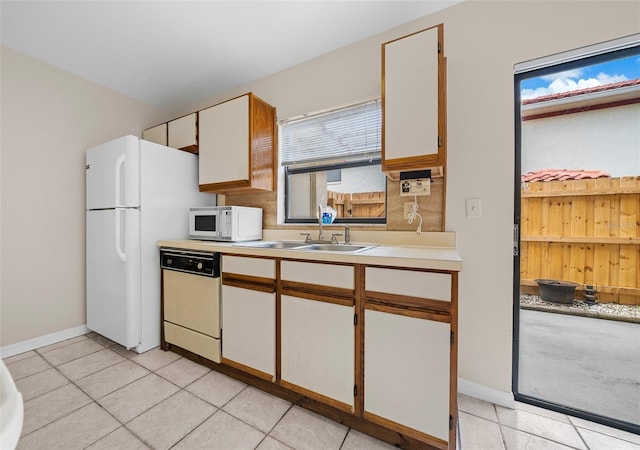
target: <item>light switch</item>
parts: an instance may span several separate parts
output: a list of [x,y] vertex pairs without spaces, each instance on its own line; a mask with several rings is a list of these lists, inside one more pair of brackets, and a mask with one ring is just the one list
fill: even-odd
[[466,216],[469,220],[469,218],[481,218],[481,202],[479,198],[469,198],[465,200],[466,204]]

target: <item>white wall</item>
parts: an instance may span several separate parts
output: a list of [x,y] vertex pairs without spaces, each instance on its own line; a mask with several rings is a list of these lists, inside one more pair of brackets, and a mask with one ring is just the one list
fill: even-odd
[[0,347],[85,325],[85,149],[125,134],[141,135],[141,130],[168,118],[167,113],[1,46],[1,179],[1,230],[0,243],[1,275],[0,298]]
[[[514,64],[640,32],[640,2],[588,1],[478,1],[472,0],[392,30],[190,106],[187,110],[172,112],[176,116],[252,91],[278,108],[278,117],[282,119],[367,99],[380,94],[380,43],[444,22],[444,48],[447,59],[448,123],[448,171],[446,216],[447,230],[457,232],[458,247],[464,261],[464,269],[460,277],[460,320],[459,375],[476,384],[504,392],[511,392],[512,330],[512,280],[513,276],[512,237],[514,182]],[[465,198],[482,199],[482,219],[465,219]]]
[[524,121],[522,125],[522,173],[544,169],[574,169],[607,171],[612,177],[633,176],[640,175],[640,104],[628,105]]

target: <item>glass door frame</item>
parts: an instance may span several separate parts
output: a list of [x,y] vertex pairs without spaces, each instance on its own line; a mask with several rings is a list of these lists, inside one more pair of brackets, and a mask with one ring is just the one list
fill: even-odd
[[514,77],[514,130],[515,146],[514,195],[514,225],[513,324],[512,367],[512,389],[515,400],[561,413],[609,426],[634,433],[640,434],[640,424],[635,424],[544,400],[519,392],[519,357],[520,335],[520,253],[521,185],[522,137],[521,128],[522,120],[521,109],[520,84],[522,80],[579,68],[633,55],[637,53],[640,46],[640,41],[631,44],[623,48],[607,48],[596,51],[583,50],[582,57],[576,56],[577,52],[568,52],[575,56],[568,56],[568,60],[562,62],[562,56],[545,58],[541,60],[549,60],[546,64],[542,63],[536,67],[532,64],[530,70],[516,70]]

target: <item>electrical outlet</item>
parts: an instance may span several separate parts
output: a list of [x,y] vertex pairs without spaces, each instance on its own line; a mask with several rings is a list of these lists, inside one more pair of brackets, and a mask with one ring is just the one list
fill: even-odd
[[413,208],[414,202],[404,202],[403,215],[403,219],[409,219],[409,215],[413,210]]

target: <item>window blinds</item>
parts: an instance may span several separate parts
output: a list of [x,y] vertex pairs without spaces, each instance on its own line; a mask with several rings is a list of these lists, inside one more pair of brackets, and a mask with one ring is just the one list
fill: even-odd
[[286,166],[314,163],[320,163],[327,164],[368,159],[380,158],[381,152],[381,100],[374,100],[366,103],[288,121],[282,123],[282,141],[281,164]]

